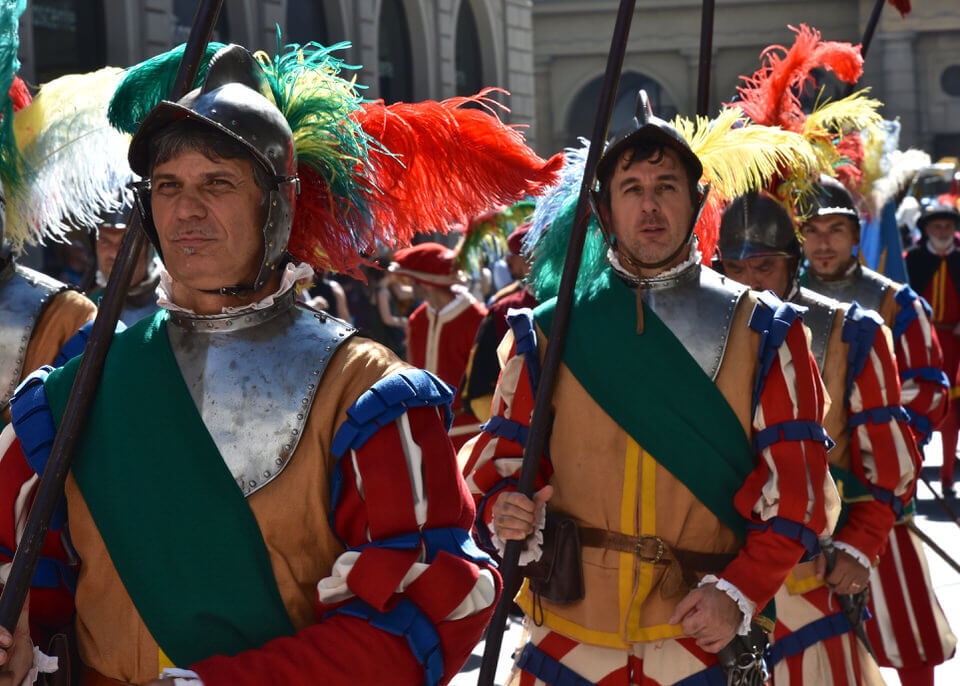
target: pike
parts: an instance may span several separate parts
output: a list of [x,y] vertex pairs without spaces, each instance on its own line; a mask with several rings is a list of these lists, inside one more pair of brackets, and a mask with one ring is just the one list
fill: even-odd
[[[140,214],[135,207],[128,218],[128,228],[124,236],[68,400],[51,451],[51,455],[38,486],[36,496],[15,554],[7,581],[0,596],[0,626],[11,629],[17,624],[57,505],[63,496],[64,486],[75,448],[96,395],[107,355],[139,254],[145,241]],[[171,95],[172,100],[177,101],[190,90],[198,75],[202,58],[213,33],[223,0],[200,0]]]
[[[544,359],[539,387],[536,397],[517,490],[528,497],[532,497],[539,460],[544,451],[550,421],[550,407],[564,348],[574,296],[574,290],[581,261],[590,213],[589,197],[595,183],[596,170],[603,150],[617,92],[636,0],[620,0],[610,47],[589,149],[575,213],[574,225],[570,235],[555,311]],[[519,584],[519,557],[523,541],[512,540],[507,542],[500,567],[503,580],[503,589],[487,632],[485,648],[478,681],[478,686],[492,686],[508,613]]]
[[702,7],[700,45],[696,114],[704,117],[708,116],[712,58],[712,47],[715,0],[703,0]]
[[915,522],[911,520],[906,525],[911,532],[913,533],[942,559],[956,571],[960,574],[960,564],[952,558],[929,536],[918,527]]
[[918,473],[918,477],[927,487],[933,495],[935,500],[954,521],[960,527],[960,518],[949,506],[940,494],[937,493],[928,479],[921,473]]
[[[861,56],[865,62],[865,59],[877,27],[884,5],[888,0],[875,0],[875,2],[867,22],[861,42]],[[849,84],[846,91],[845,96],[849,96],[854,92],[855,84]]]

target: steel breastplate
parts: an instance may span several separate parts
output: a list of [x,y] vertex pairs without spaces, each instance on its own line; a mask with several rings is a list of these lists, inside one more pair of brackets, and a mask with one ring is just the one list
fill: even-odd
[[27,348],[35,327],[45,307],[55,295],[67,289],[66,285],[39,272],[11,263],[0,272],[0,408],[4,407],[13,395],[22,374]]
[[677,274],[664,278],[644,279],[639,284],[643,300],[674,334],[711,380],[716,379],[726,348],[733,316],[740,301],[749,288],[698,264],[693,264]]
[[887,290],[894,282],[882,275],[858,265],[850,276],[837,280],[827,281],[819,278],[811,272],[807,274],[808,288],[820,294],[841,302],[851,303],[855,300],[862,307],[876,311],[880,308]]
[[829,341],[835,321],[836,313],[841,303],[806,288],[801,287],[790,301],[808,308],[807,312],[803,316],[803,321],[811,333],[811,349],[820,370],[823,371]]
[[201,416],[223,459],[244,495],[248,496],[271,481],[284,469],[297,446],[325,370],[337,347],[357,331],[339,319],[296,305],[292,288],[268,308],[229,315],[200,316],[171,312],[168,330],[171,345],[182,375]]

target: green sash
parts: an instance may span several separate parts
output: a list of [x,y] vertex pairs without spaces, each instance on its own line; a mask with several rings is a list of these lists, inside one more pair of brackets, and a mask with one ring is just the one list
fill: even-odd
[[[608,269],[600,278],[604,280],[593,292],[576,296],[563,360],[576,379],[610,417],[697,497],[716,517],[743,539],[746,535],[746,520],[735,510],[733,497],[754,467],[752,448],[740,422],[720,391],[662,321],[644,304],[645,330],[641,336],[636,334],[636,294]],[[544,332],[549,333],[556,302],[555,298],[535,309],[536,322]]]
[[[231,655],[260,646],[274,637],[293,634],[294,628],[282,602],[266,547],[254,516],[198,414],[169,345],[165,311],[159,311],[116,337],[109,351],[100,388],[78,446],[72,471],[126,590],[161,650],[180,667],[217,654]],[[50,373],[44,387],[56,422],[60,421],[80,357]]]
[[848,521],[850,508],[853,502],[863,498],[873,499],[873,495],[865,484],[853,473],[838,466],[831,464],[829,470],[841,496],[841,511],[834,530],[834,534],[840,531]]

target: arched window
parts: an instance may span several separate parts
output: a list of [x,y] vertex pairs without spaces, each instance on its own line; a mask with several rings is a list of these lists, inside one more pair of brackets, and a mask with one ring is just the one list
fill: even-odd
[[[643,74],[630,72],[622,74],[608,131],[608,137],[627,127],[636,114],[637,95],[639,90],[646,90],[655,114],[662,119],[669,121],[677,115],[678,111],[671,98],[658,82]],[[579,147],[578,137],[589,137],[592,133],[594,122],[602,87],[602,77],[598,77],[586,85],[575,98],[569,112],[565,145]]]
[[483,87],[482,60],[476,20],[469,0],[461,0],[457,22],[455,50],[456,89],[456,95],[472,95],[476,93]]
[[284,44],[292,43],[305,44],[311,42],[316,42],[326,46],[330,44],[327,21],[323,4],[320,0],[288,0],[287,5],[285,29],[283,36]]
[[[187,41],[194,20],[198,5],[196,0],[174,0],[174,27],[172,45],[176,46]],[[230,39],[228,25],[228,15],[226,3],[223,3],[214,32],[212,40],[216,42],[228,43]]]
[[35,75],[37,82],[43,83],[68,73],[87,72],[105,66],[104,16],[101,0],[34,0],[31,4]]
[[380,96],[388,104],[400,101],[413,101],[413,86],[410,39],[407,19],[401,0],[383,0],[380,11],[378,37],[378,51],[379,55],[378,66]]

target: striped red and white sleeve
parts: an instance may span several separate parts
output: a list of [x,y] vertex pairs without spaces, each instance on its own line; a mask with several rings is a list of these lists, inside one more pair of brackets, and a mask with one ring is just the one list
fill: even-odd
[[751,328],[761,334],[759,361],[754,392],[753,437],[756,465],[734,498],[737,509],[748,521],[748,533],[744,545],[720,577],[735,586],[760,609],[769,602],[790,571],[805,554],[810,558],[819,551],[819,538],[833,526],[827,511],[836,510],[836,490],[828,474],[827,451],[829,440],[822,426],[825,407],[826,392],[802,326],[799,307],[782,302],[770,293],[761,294],[750,321]]
[[882,319],[874,312],[860,308],[855,303],[847,312],[844,322],[844,339],[849,345],[847,402],[850,437],[851,469],[856,477],[869,488],[874,497],[872,501],[852,503],[847,523],[836,533],[835,538],[842,547],[851,546],[861,553],[869,566],[883,549],[892,526],[912,496],[916,474],[922,460],[906,413],[901,405],[900,384],[896,361]]
[[899,308],[891,326],[898,369],[901,382],[901,402],[905,408],[917,440],[922,444],[928,440],[934,427],[940,422],[946,412],[949,390],[951,384],[944,371],[944,362],[941,347],[931,320],[932,310],[925,300],[905,284],[896,291],[895,298]]

